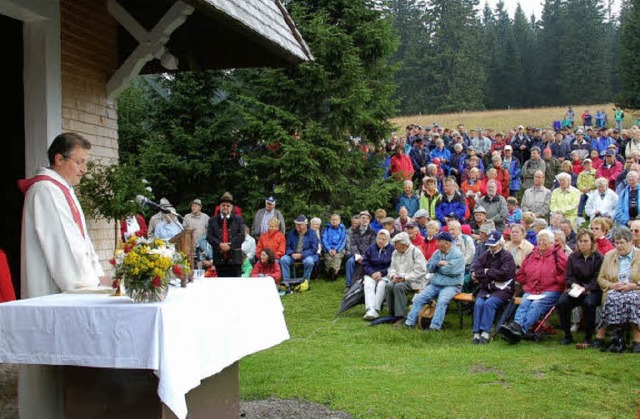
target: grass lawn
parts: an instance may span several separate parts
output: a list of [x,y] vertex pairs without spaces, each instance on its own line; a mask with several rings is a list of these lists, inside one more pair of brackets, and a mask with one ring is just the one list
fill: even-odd
[[[487,346],[471,345],[471,320],[467,315],[464,330],[459,329],[457,312],[452,302],[445,323],[445,329],[439,333],[425,333],[419,330],[399,330],[387,325],[371,327],[362,320],[364,305],[356,306],[336,319],[335,315],[343,297],[344,279],[333,282],[315,280],[309,292],[282,297],[291,339],[275,348],[247,357],[240,364],[241,399],[245,400],[264,399],[272,395],[285,399],[296,398],[317,402],[360,417],[637,417],[640,397],[640,355],[603,353],[590,349],[579,350],[559,345],[560,336],[552,336],[540,343],[524,342],[512,347],[498,338]],[[558,320],[552,316],[552,325]]]

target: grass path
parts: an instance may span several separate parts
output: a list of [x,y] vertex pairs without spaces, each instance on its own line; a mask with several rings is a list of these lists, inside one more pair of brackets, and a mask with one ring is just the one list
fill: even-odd
[[464,331],[459,329],[457,313],[452,304],[445,323],[446,330],[435,334],[394,329],[389,325],[370,327],[362,319],[364,305],[352,308],[336,320],[335,314],[342,298],[343,281],[332,282],[315,281],[310,292],[283,297],[286,321],[291,335],[290,340],[274,348],[244,359],[241,363],[241,396],[244,400],[263,399],[275,395],[281,398],[299,398],[324,404],[333,409],[347,412],[357,417],[614,417],[633,417],[637,416],[640,385],[640,356],[628,353],[621,355],[559,346],[559,337],[552,337],[541,343],[526,342],[511,347],[499,339],[486,346],[471,345],[470,318],[466,322]]

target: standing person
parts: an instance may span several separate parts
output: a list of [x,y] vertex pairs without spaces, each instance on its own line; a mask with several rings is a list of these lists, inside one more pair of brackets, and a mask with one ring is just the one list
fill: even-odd
[[544,174],[546,171],[546,165],[545,161],[541,157],[541,151],[539,147],[532,147],[531,152],[531,159],[525,162],[522,168],[521,174],[522,176],[522,188],[527,189],[533,186],[535,173],[539,171],[543,173],[543,181],[544,179]]
[[[30,298],[63,292],[79,288],[110,284],[110,280],[106,278],[88,233],[83,212],[74,190],[87,170],[87,162],[91,143],[77,133],[63,133],[54,139],[48,150],[49,168],[39,168],[35,177],[18,181],[19,188],[25,193],[22,226],[21,264],[21,298]],[[63,417],[62,393],[62,378],[59,369],[43,365],[25,365],[20,367],[19,391],[20,397],[19,416],[28,418],[51,417]],[[24,400],[38,401],[24,404]]]
[[200,199],[194,199],[191,203],[191,213],[185,215],[183,221],[183,225],[185,229],[194,229],[193,234],[193,238],[195,244],[201,236],[206,235],[210,217],[206,214],[202,212],[202,203]]
[[221,197],[219,206],[220,210],[219,214],[210,219],[207,236],[207,240],[212,247],[213,253],[213,262],[216,268],[219,277],[241,277],[241,267],[243,263],[243,258],[242,245],[245,239],[244,225],[243,218],[233,213],[233,199],[230,193],[226,192]]
[[269,222],[272,218],[276,218],[280,221],[279,226],[279,230],[284,234],[286,230],[284,217],[280,211],[276,209],[276,200],[272,195],[265,199],[265,207],[257,211],[253,222],[251,232],[254,237],[258,240],[260,235],[268,231],[269,227]]
[[618,106],[613,110],[615,111],[614,116],[615,123],[616,129],[620,130],[620,132],[623,128],[624,111]]
[[575,119],[575,113],[571,106],[569,106],[565,114],[565,119],[569,121],[569,127],[573,128]]
[[404,147],[400,146],[395,148],[395,154],[390,158],[389,176],[393,176],[397,180],[410,180],[413,178],[414,170],[413,165],[410,158],[404,153]]

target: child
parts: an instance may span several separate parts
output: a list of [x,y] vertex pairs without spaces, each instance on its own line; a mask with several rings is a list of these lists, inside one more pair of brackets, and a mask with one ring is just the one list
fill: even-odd
[[507,207],[508,211],[505,223],[508,227],[513,224],[520,224],[522,219],[522,212],[518,205],[518,201],[516,197],[510,197],[506,200],[507,202]]

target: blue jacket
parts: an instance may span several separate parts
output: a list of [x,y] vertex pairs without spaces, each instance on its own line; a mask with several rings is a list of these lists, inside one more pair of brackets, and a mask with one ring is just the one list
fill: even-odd
[[323,231],[322,236],[322,247],[324,252],[328,252],[334,248],[337,252],[341,252],[345,248],[346,244],[347,237],[346,230],[345,226],[341,223],[338,227],[334,227],[329,223],[327,223]]
[[[313,257],[315,262],[319,262],[318,251],[318,245],[319,245],[317,236],[314,231],[309,230],[304,234],[303,243],[302,257],[305,258],[310,256]],[[286,245],[286,254],[290,256],[290,255],[295,254],[299,236],[298,232],[293,228],[287,236]]]
[[600,156],[603,152],[607,150],[607,148],[611,143],[609,137],[599,137],[591,142],[591,149],[597,149]]
[[[439,250],[435,251],[427,265],[428,272],[433,273],[431,280],[431,284],[442,287],[451,286],[459,286],[463,284],[465,271],[465,262],[461,252],[455,247],[451,247],[450,251],[445,256]],[[448,265],[442,266],[436,266],[442,260],[448,261]]]
[[445,147],[442,151],[437,148],[436,148],[431,151],[430,156],[432,160],[435,158],[444,159],[448,162],[445,163],[441,162],[441,167],[444,173],[448,174],[450,167],[449,161],[451,160],[451,155],[450,151],[446,148]]
[[419,210],[420,204],[419,197],[412,193],[412,197],[408,197],[403,193],[397,198],[395,208],[396,213],[398,213],[400,208],[403,206],[407,208],[408,214],[409,217],[413,217],[414,213]]
[[552,151],[552,155],[557,158],[563,158],[567,159],[570,157],[571,149],[570,143],[564,140],[559,144],[554,140],[549,147]]
[[[460,163],[458,169],[461,175],[463,173],[466,168],[468,168],[468,164],[469,158],[471,156],[465,155],[465,157],[460,160]],[[478,163],[477,166],[484,176],[485,171],[485,167],[483,162],[482,159],[478,159]]]
[[380,272],[383,276],[387,276],[387,271],[390,265],[393,252],[395,250],[393,245],[389,244],[381,249],[378,247],[377,243],[372,243],[367,249],[364,254],[362,264],[365,275],[370,275],[376,272]]
[[[619,195],[618,203],[615,216],[615,220],[622,226],[626,226],[630,220],[629,209],[629,199],[630,189],[628,185],[622,191]],[[638,192],[639,202],[640,200],[640,184],[635,188]],[[640,202],[637,203],[640,205]]]
[[519,191],[521,188],[521,174],[522,170],[521,168],[520,161],[516,158],[512,158],[508,168],[510,175],[510,189],[514,191]]
[[441,223],[443,226],[445,223],[445,217],[452,212],[456,214],[459,220],[463,220],[465,217],[466,206],[464,197],[458,192],[455,192],[453,198],[450,202],[447,199],[446,195],[443,195],[441,199],[436,206],[435,210],[436,214],[436,217]]

